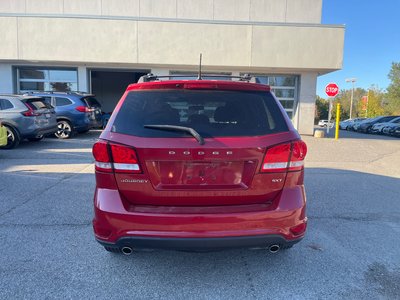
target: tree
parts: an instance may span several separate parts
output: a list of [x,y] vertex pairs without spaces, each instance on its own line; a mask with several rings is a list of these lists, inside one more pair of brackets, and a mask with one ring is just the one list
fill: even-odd
[[317,96],[316,100],[315,113],[315,123],[318,123],[319,120],[324,119],[328,119],[328,115],[329,103],[328,101],[318,96]]
[[400,114],[400,62],[393,62],[392,65],[391,69],[388,75],[388,76],[391,81],[390,85],[388,86],[387,91],[386,98],[385,98],[387,105],[385,106],[385,110],[387,114]]
[[[341,115],[340,119],[343,120],[348,119],[350,116],[351,91],[351,89],[343,89],[345,90],[340,90],[339,94],[336,96],[333,102],[333,104],[332,115],[334,119],[336,115],[336,104],[339,102],[341,105]],[[366,95],[367,93],[368,92],[364,89],[360,88],[356,88],[354,89],[353,100],[353,105],[352,118],[353,118],[360,115],[360,113],[358,109],[358,104],[362,97]]]
[[[368,98],[367,111],[365,111],[359,116],[366,116],[370,118],[373,117],[384,115],[384,113],[383,102],[385,98],[385,94],[382,90],[375,86],[371,86],[371,87],[368,92]],[[363,106],[361,102],[359,102],[358,108],[361,113],[362,110],[362,106]]]

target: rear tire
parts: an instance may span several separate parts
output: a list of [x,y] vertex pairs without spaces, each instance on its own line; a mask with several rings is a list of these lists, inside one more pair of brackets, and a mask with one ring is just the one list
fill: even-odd
[[45,137],[43,136],[39,136],[41,137],[29,138],[28,139],[29,141],[34,142],[40,141]]
[[4,125],[6,127],[7,133],[7,145],[0,148],[5,149],[12,149],[18,146],[21,140],[19,134],[17,130],[10,126]]
[[55,134],[56,137],[60,139],[67,139],[71,138],[74,134],[73,128],[70,122],[65,120],[59,120],[57,126],[58,124],[58,130]]

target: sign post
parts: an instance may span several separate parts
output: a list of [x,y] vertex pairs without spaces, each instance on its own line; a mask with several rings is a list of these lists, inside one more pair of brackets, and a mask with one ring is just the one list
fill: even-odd
[[329,104],[328,119],[327,130],[327,134],[329,134],[329,127],[331,123],[331,119],[332,103],[332,99],[335,98],[339,91],[339,88],[337,84],[335,83],[329,83],[325,88],[325,92],[326,94],[329,98]]
[[340,107],[341,107],[340,103],[337,103],[336,114],[336,121],[335,136],[335,140],[338,140],[339,138],[339,130],[340,114]]

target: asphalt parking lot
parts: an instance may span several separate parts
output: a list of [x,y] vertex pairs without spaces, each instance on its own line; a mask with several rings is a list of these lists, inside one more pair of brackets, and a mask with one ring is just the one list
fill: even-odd
[[309,228],[306,238],[289,250],[271,254],[266,251],[234,250],[206,253],[193,253],[166,251],[140,252],[130,256],[117,255],[105,252],[94,240],[91,227],[94,180],[91,147],[100,132],[91,132],[70,140],[46,139],[37,143],[22,143],[16,150],[0,151],[0,299],[51,299],[55,298],[86,299],[155,299],[335,299],[339,298],[358,299],[400,299],[400,139],[343,132],[341,140],[321,139],[305,136],[309,149],[306,165],[306,187],[308,199]]

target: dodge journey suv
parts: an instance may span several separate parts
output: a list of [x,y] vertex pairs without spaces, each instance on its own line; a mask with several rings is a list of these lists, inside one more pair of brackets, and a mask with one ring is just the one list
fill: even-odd
[[96,240],[108,251],[130,254],[137,248],[200,251],[233,247],[268,249],[271,253],[290,247],[304,237],[307,222],[305,193],[303,184],[304,172],[304,160],[307,149],[282,107],[271,92],[270,86],[242,81],[202,80],[160,80],[155,76],[147,81],[129,85],[114,111],[105,129],[93,147],[95,162],[96,186],[94,201],[95,214],[93,224]]

